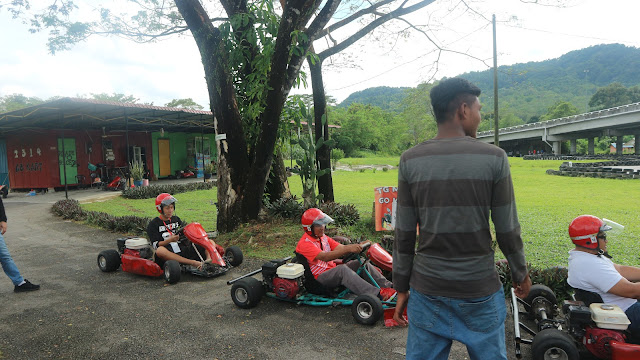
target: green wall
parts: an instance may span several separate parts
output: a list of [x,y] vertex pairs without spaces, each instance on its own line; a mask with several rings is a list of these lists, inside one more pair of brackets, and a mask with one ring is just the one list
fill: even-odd
[[191,166],[195,167],[195,154],[193,149],[196,137],[203,137],[209,141],[212,161],[215,161],[217,152],[215,140],[215,134],[188,133],[178,132],[169,132],[165,131],[163,137],[160,132],[155,132],[151,133],[151,137],[153,154],[153,172],[157,178],[159,171],[158,139],[169,139],[170,143],[170,153],[171,173],[173,174],[178,170],[184,170],[187,166]]

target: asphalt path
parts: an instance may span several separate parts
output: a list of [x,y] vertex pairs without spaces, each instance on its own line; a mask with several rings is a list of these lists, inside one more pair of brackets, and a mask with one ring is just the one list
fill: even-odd
[[[12,195],[4,202],[9,220],[5,240],[24,277],[42,286],[41,290],[28,293],[14,293],[10,280],[4,275],[0,281],[0,359],[126,359],[131,358],[166,359],[404,359],[407,328],[385,328],[381,321],[373,326],[357,325],[348,307],[305,307],[266,298],[255,308],[250,310],[239,309],[232,302],[226,281],[258,268],[263,260],[247,258],[241,266],[218,278],[207,279],[186,275],[176,285],[167,285],[162,278],[150,278],[122,272],[102,273],[96,265],[97,254],[102,250],[116,248],[116,239],[119,235],[56,217],[50,211],[51,203],[45,194],[39,200]],[[470,359],[463,345],[455,342],[449,359]],[[513,358],[511,320],[506,323],[509,359]],[[524,359],[530,358],[526,346]]]

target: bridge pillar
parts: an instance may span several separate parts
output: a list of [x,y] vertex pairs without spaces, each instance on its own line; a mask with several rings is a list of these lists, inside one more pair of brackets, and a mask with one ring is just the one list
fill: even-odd
[[577,141],[576,139],[572,139],[571,141],[570,139],[570,155],[575,155],[577,152]]
[[634,152],[636,155],[640,155],[640,144],[639,142],[640,138],[640,134],[636,134],[635,137]]
[[623,136],[617,136],[616,141],[616,154],[618,155],[622,155],[623,153]]
[[595,138],[591,137],[592,138],[588,138],[588,154],[590,155],[594,155],[595,153]]
[[553,147],[553,151],[554,155],[561,155],[561,141],[555,141],[553,142],[552,143]]

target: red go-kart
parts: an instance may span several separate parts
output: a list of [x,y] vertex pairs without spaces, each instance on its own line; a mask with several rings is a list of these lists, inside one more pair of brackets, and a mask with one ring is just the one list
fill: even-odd
[[176,231],[180,236],[180,241],[188,241],[194,246],[199,257],[200,262],[205,259],[205,254],[201,254],[195,244],[199,245],[211,253],[212,264],[207,264],[201,269],[188,265],[181,264],[174,260],[165,261],[163,269],[154,261],[154,252],[148,240],[144,238],[123,238],[117,239],[118,250],[107,250],[100,252],[97,258],[98,267],[104,272],[111,272],[116,270],[122,265],[123,271],[142,275],[158,277],[163,276],[168,283],[173,284],[179,281],[183,272],[206,277],[214,277],[224,274],[232,267],[240,265],[244,259],[241,249],[236,246],[230,246],[225,250],[221,246],[211,242],[204,228],[198,223],[193,222]]

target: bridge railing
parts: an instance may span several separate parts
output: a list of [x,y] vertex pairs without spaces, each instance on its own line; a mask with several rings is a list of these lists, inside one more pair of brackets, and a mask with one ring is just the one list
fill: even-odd
[[[565,117],[539,122],[508,127],[499,129],[499,134],[504,134],[535,129],[546,128],[569,123],[573,123],[595,119],[618,114],[640,111],[640,102],[639,102],[601,110]],[[477,137],[493,136],[494,132],[493,130],[478,132]]]

